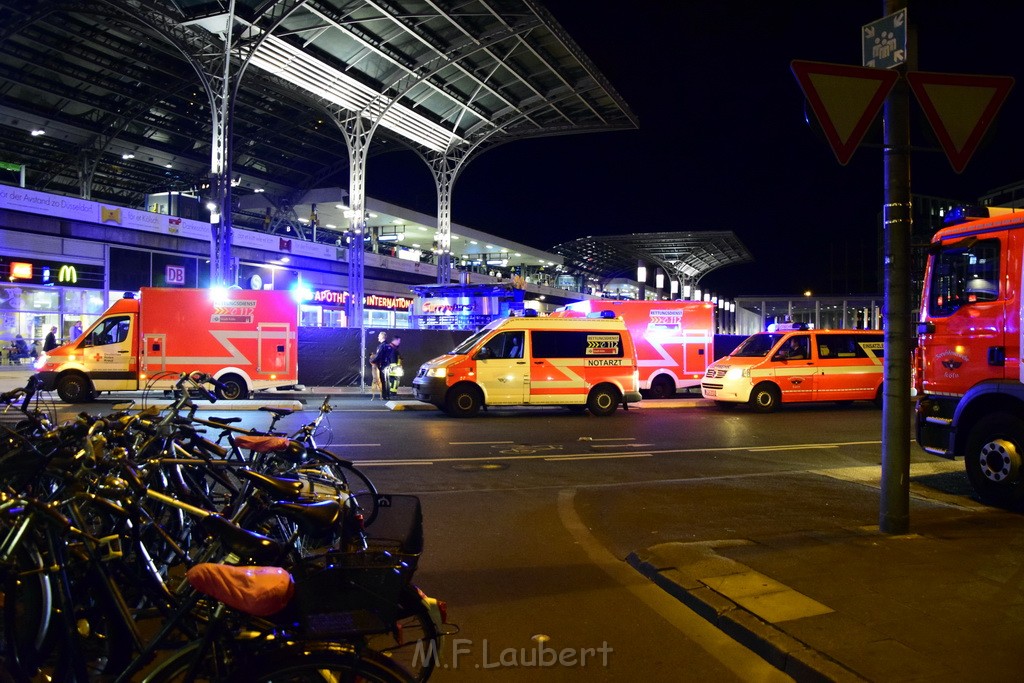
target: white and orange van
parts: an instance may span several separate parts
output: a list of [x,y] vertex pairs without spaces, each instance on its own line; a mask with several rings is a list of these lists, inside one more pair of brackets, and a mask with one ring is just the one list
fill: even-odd
[[710,365],[701,384],[702,395],[721,404],[746,403],[759,412],[772,412],[781,403],[870,400],[881,406],[882,392],[884,339],[882,331],[791,329],[752,334],[731,353]]
[[559,318],[527,316],[496,319],[465,340],[453,350],[422,365],[412,383],[416,398],[439,407],[451,416],[464,417],[475,415],[483,406],[556,405],[588,410],[596,416],[612,415],[620,403],[624,406],[640,400],[637,363],[633,341],[622,319],[613,317]]

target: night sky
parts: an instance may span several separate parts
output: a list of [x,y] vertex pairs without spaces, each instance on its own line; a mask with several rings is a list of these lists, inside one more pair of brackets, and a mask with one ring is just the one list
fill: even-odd
[[[789,66],[793,59],[861,65],[860,27],[884,16],[882,0],[721,1],[649,0],[627,3],[604,0],[549,0],[543,2],[629,105],[641,123],[638,131],[566,136],[516,142],[491,150],[469,165],[454,187],[453,218],[457,223],[544,249],[577,237],[665,231],[733,230],[754,256],[754,263],[720,269],[703,278],[702,287],[723,295],[798,295],[808,289],[821,296],[880,292],[876,276],[880,248],[877,222],[883,199],[882,131],[878,123],[848,164],[841,167],[824,137],[804,117],[813,118]],[[918,32],[917,71],[1011,75],[1018,79],[994,125],[962,174],[955,174],[916,102],[912,102],[912,191],[920,194],[971,201],[990,189],[1024,180],[1024,3],[1007,0],[955,1],[933,0],[909,4],[909,20]],[[412,154],[399,153],[369,161],[368,194],[434,215],[437,201],[428,170]]]

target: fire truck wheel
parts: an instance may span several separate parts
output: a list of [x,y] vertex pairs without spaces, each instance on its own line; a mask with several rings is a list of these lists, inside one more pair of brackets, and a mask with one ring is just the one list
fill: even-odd
[[228,374],[219,379],[220,385],[216,390],[217,398],[224,400],[233,400],[244,399],[248,397],[248,389],[244,380],[237,375],[232,374]]
[[649,392],[651,398],[659,399],[671,397],[676,393],[676,389],[675,382],[668,375],[659,375],[652,380]]
[[613,414],[617,408],[621,398],[617,389],[612,385],[606,384],[602,384],[591,390],[587,403],[587,407],[592,414],[596,416],[607,416]]
[[1024,421],[1005,413],[997,413],[981,418],[968,434],[964,456],[966,471],[973,488],[984,503],[999,507],[1017,507],[1024,499],[1024,482],[1022,478],[1022,451],[1024,447]]
[[470,417],[476,415],[480,410],[483,400],[479,389],[471,384],[461,384],[455,386],[448,392],[445,403],[445,412],[451,417]]
[[771,383],[765,383],[757,385],[752,392],[749,401],[750,405],[755,411],[765,413],[773,412],[778,406],[780,402],[780,393],[778,387]]
[[56,389],[59,397],[64,401],[68,403],[77,403],[90,401],[94,396],[94,392],[90,381],[85,376],[78,374],[66,374],[58,380]]

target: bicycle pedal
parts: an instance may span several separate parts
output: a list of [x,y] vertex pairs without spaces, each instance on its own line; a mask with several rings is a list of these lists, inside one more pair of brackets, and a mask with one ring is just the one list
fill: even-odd
[[99,539],[97,550],[99,552],[101,561],[108,561],[122,558],[124,553],[122,547],[120,535],[111,535]]

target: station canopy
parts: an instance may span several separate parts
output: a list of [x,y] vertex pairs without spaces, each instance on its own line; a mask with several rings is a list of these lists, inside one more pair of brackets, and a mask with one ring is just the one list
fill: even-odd
[[493,146],[524,138],[635,129],[638,121],[623,100],[550,13],[533,0],[391,0],[385,3],[347,0],[0,0],[0,162],[5,185],[19,182],[12,170],[24,165],[27,188],[135,207],[161,192],[200,192],[209,178],[216,99],[209,96],[239,72],[237,94],[233,97],[231,173],[234,197],[260,191],[296,202],[315,187],[347,186],[349,159],[341,122],[352,113],[381,120],[368,154],[400,150],[468,159]]
[[638,264],[643,263],[647,269],[649,280],[655,268],[663,269],[667,278],[674,278],[685,284],[696,284],[704,276],[720,267],[750,262],[754,258],[732,231],[687,231],[683,232],[662,232],[581,238],[556,245],[552,251],[563,256],[566,262],[579,274],[599,280],[618,278],[636,279]]

